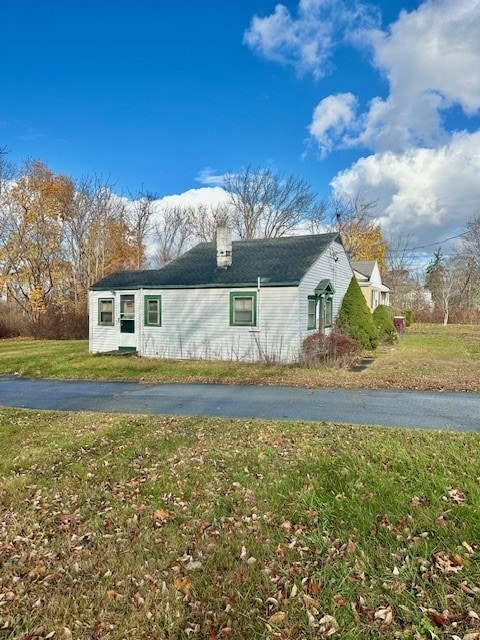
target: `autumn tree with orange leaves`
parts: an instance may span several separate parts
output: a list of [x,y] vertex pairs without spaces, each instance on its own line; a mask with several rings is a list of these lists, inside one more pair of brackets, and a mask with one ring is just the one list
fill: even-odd
[[368,201],[359,195],[351,199],[343,199],[334,201],[331,210],[332,226],[340,231],[345,248],[352,260],[376,260],[382,274],[386,273],[386,261],[388,250],[388,245],[382,233],[380,225],[374,222],[373,215],[376,206],[375,202]]
[[[44,164],[38,161],[27,161],[19,172],[8,172],[8,179],[1,179],[5,172],[0,170],[0,291],[16,304],[31,321],[36,322],[46,314],[73,313],[86,315],[88,287],[100,278],[114,271],[136,267],[139,253],[134,232],[129,225],[123,201],[98,179],[86,180],[77,185],[67,176],[55,174]],[[4,153],[0,156],[0,164],[6,168]]]

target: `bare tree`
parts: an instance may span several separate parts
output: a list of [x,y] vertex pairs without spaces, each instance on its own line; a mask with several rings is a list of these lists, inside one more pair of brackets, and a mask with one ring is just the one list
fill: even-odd
[[84,178],[76,185],[71,212],[63,219],[65,251],[70,269],[69,297],[74,301],[76,309],[80,311],[85,310],[88,287],[102,277],[114,271],[129,268],[135,268],[138,256],[135,231],[130,227],[124,199],[114,194],[109,184],[100,177],[94,176]]
[[316,208],[317,201],[316,197],[305,180],[294,175],[285,175],[281,173],[275,173],[270,169],[249,167],[237,173],[231,173],[226,176],[223,187],[227,191],[231,214],[231,220],[233,231],[242,239],[250,239],[258,237],[279,237],[285,235],[295,229],[301,222],[309,220]]
[[146,240],[149,233],[152,229],[152,217],[155,212],[157,196],[152,193],[142,189],[136,196],[131,196],[131,201],[130,205],[127,209],[127,218],[129,225],[133,232],[136,249],[136,269],[140,269],[145,265],[146,257]]
[[425,282],[426,286],[430,291],[436,310],[441,314],[443,325],[447,326],[450,313],[450,303],[455,292],[458,281],[458,262],[454,259],[446,261],[440,248],[434,254],[433,261],[427,266]]
[[225,224],[229,225],[231,224],[229,207],[227,203],[210,206],[201,204],[191,208],[190,213],[192,224],[192,232],[195,238],[203,242],[213,242],[215,239],[216,230],[219,225]]
[[383,236],[380,226],[375,219],[377,202],[367,199],[360,193],[351,198],[347,197],[334,199],[330,204],[328,213],[329,229],[341,232],[344,247],[352,260],[377,260],[381,272],[384,276],[386,272],[386,264],[387,244]]
[[160,209],[160,215],[159,219],[154,226],[154,240],[157,246],[155,261],[160,268],[165,265],[182,254],[191,243],[193,236],[193,211],[191,207],[173,206],[165,206]]
[[420,290],[421,286],[413,271],[413,267],[415,260],[412,244],[412,240],[408,234],[400,234],[391,235],[386,238],[387,249],[385,281],[392,290],[390,297],[391,304],[401,307],[408,307],[416,291]]

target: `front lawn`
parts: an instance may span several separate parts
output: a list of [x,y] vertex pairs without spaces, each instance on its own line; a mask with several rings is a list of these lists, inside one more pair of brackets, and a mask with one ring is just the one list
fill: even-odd
[[159,639],[202,638],[212,640],[232,639],[399,638],[472,640],[480,636],[480,534],[477,509],[480,502],[480,437],[476,434],[399,430],[322,424],[40,412],[5,409],[0,410],[0,625],[2,636],[18,639]]
[[311,369],[280,365],[248,364],[239,362],[181,361],[99,355],[89,355],[86,341],[62,341],[0,340],[0,374],[46,377],[109,380],[138,380],[148,382],[204,382],[234,384],[272,384],[314,387],[437,389],[480,391],[480,326],[453,325],[446,327],[435,325],[413,325],[394,347],[379,348],[373,355],[374,362],[360,372],[338,367],[322,367]]

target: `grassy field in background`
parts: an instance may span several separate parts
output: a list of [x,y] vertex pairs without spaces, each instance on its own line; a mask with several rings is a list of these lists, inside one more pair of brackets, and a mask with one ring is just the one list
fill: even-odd
[[0,374],[25,376],[111,380],[139,380],[147,382],[206,382],[232,384],[273,384],[315,387],[442,389],[480,391],[480,326],[453,325],[445,327],[437,325],[413,325],[394,347],[379,348],[373,355],[374,361],[365,370],[358,372],[338,367],[323,367],[309,369],[292,366],[253,364],[237,362],[179,361],[89,354],[87,341],[62,341],[0,340]]
[[480,467],[478,434],[414,431],[323,424],[41,412],[5,409],[0,410],[0,628],[13,639],[159,639],[202,638],[210,640],[301,639],[336,637],[348,640],[407,638],[474,640],[480,636]]

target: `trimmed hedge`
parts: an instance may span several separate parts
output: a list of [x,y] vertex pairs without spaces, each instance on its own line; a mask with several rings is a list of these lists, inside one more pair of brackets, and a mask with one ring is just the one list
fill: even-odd
[[354,340],[363,348],[369,350],[375,349],[378,345],[378,332],[367,304],[359,285],[355,277],[353,277],[345,295],[339,313],[337,324],[338,331],[347,335]]

